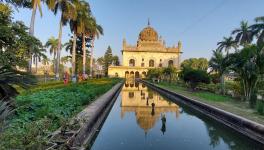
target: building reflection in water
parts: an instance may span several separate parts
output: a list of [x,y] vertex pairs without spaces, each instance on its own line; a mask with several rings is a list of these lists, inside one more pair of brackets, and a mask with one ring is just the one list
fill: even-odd
[[179,106],[174,103],[171,102],[166,100],[161,96],[157,93],[147,88],[144,84],[132,82],[133,81],[127,81],[125,84],[121,93],[122,97],[121,106],[121,118],[124,118],[126,113],[129,113],[134,112],[135,114],[136,122],[144,131],[146,133],[152,128],[153,128],[158,121],[161,120],[162,124],[161,128],[161,132],[164,134],[166,131],[166,113],[170,112],[171,113],[175,113],[175,117],[178,117],[180,112],[179,111]]

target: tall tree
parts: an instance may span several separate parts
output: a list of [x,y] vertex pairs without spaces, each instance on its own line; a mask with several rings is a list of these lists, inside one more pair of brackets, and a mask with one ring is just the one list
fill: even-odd
[[[73,38],[72,53],[72,77],[76,77],[75,69],[76,67],[76,42],[77,36],[83,35],[82,34],[85,30],[85,25],[86,21],[88,18],[91,12],[90,10],[90,6],[89,6],[88,2],[80,0],[74,0],[73,2],[76,8],[77,14],[76,19],[72,19],[70,20],[70,24],[71,30],[73,34]],[[85,41],[83,41],[84,43],[85,45]]]
[[86,53],[86,48],[87,50],[86,43],[86,39],[89,35],[89,30],[88,30],[91,24],[91,18],[90,14],[87,14],[87,13],[83,15],[80,20],[81,20],[80,30],[81,30],[82,43],[83,59],[83,75],[86,76],[86,58],[87,60]]
[[228,57],[225,57],[222,52],[221,50],[217,49],[218,50],[213,50],[213,55],[209,62],[209,67],[213,70],[211,71],[215,71],[220,76],[221,88],[221,93],[224,94],[225,94],[225,84],[224,77],[225,73],[227,73],[229,65],[228,64]]
[[[32,10],[31,22],[30,23],[29,34],[32,36],[34,36],[34,28],[36,13],[37,8],[38,8],[41,16],[42,16],[41,1],[42,0],[31,0]],[[31,71],[32,65],[32,56],[31,54],[29,61],[28,71],[31,72],[32,70]]]
[[104,55],[104,62],[105,76],[108,76],[108,68],[112,63],[112,50],[110,46],[109,45]]
[[92,17],[90,23],[90,30],[89,28],[90,32],[89,30],[90,34],[91,39],[92,37],[91,44],[91,51],[90,66],[90,75],[92,78],[93,66],[93,55],[94,47],[94,43],[96,36],[98,39],[100,35],[103,35],[103,30],[102,26],[97,24],[95,19],[96,18]]
[[47,0],[48,7],[53,11],[55,15],[60,11],[61,13],[59,27],[58,44],[57,60],[56,63],[57,67],[56,68],[56,79],[59,80],[59,70],[61,46],[62,46],[61,42],[62,36],[62,30],[63,26],[64,26],[68,23],[70,19],[72,19],[76,18],[76,13],[77,13],[74,5],[71,0]]
[[251,102],[252,98],[252,95],[255,90],[258,83],[260,79],[261,75],[263,75],[264,71],[264,54],[263,47],[258,46],[254,45],[250,45],[250,46],[244,48],[239,52],[233,54],[230,58],[231,65],[231,69],[238,74],[241,79],[243,87],[245,101],[246,100]]
[[237,43],[245,47],[247,45],[251,43],[252,42],[254,33],[249,26],[247,21],[242,21],[240,25],[240,28],[238,28],[232,31],[232,34],[235,35],[235,41],[239,42]]
[[50,55],[51,53],[53,55],[54,67],[54,74],[56,71],[56,60],[55,62],[56,58],[58,49],[58,39],[57,39],[52,36],[52,37],[49,38],[45,45],[45,47],[49,48]]
[[[82,63],[83,57],[82,42],[82,38],[81,36],[77,36],[76,43],[76,52],[75,69],[75,73],[76,71],[79,72],[83,72],[83,61]],[[72,57],[73,51],[73,38],[72,38],[66,43],[65,44],[65,49],[68,53],[69,51],[71,55],[70,57]],[[86,42],[85,45],[86,47],[90,47],[90,41],[87,37],[85,41]],[[89,60],[90,57],[90,54],[87,48],[86,50],[85,48],[86,52],[86,56]],[[85,66],[87,70],[89,69],[87,65]]]
[[33,36],[34,34],[34,28],[36,13],[37,8],[38,8],[41,16],[42,16],[42,15],[41,0],[31,0],[32,9],[32,13],[30,25],[29,34]]
[[35,72],[37,75],[38,67],[38,61],[39,63],[42,59],[43,58],[47,58],[47,56],[45,54],[46,50],[41,47],[43,46],[34,45],[34,47],[32,47],[32,53],[33,61],[35,65]]
[[223,51],[224,49],[228,56],[230,49],[234,48],[236,50],[238,46],[237,47],[237,42],[232,39],[234,38],[230,37],[226,38],[228,37],[224,37],[222,41],[217,43],[218,47],[218,49],[222,51]]

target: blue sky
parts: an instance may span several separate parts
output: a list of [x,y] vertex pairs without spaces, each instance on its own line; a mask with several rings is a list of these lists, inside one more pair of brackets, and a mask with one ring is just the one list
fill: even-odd
[[[95,57],[99,57],[103,55],[108,45],[112,47],[113,53],[121,57],[122,40],[125,38],[129,44],[136,44],[139,32],[145,27],[146,27],[148,18],[150,18],[151,26],[155,28],[158,33],[166,40],[166,44],[169,46],[176,44],[180,40],[183,44],[183,59],[194,57],[201,57],[210,58],[212,50],[216,48],[216,43],[221,40],[225,36],[229,36],[232,30],[239,27],[240,21],[245,20],[249,21],[249,23],[253,23],[256,16],[264,16],[264,0],[89,0],[93,13],[96,18],[98,23],[102,25],[104,29],[104,36],[102,36],[95,42]],[[35,36],[45,43],[49,37],[53,36],[58,37],[59,15],[55,16],[43,4],[43,17],[41,18],[38,12],[37,14],[35,28]],[[25,9],[19,9],[18,11],[14,11],[13,19],[24,21],[26,25],[29,25],[31,16],[31,10]],[[68,26],[63,27],[63,42],[67,42],[71,34]],[[67,53],[63,51],[63,55],[67,55]]]

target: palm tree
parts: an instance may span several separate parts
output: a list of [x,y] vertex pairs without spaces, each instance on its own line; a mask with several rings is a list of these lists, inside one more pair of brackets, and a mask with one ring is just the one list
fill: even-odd
[[254,32],[254,34],[257,38],[257,45],[264,45],[264,16],[259,17],[255,18],[256,24],[251,25],[250,27]]
[[53,59],[55,63],[54,64],[54,73],[56,73],[56,61],[55,61],[58,49],[58,39],[57,39],[52,36],[52,37],[49,38],[45,45],[45,47],[49,48],[50,55],[51,54],[53,54]]
[[69,0],[47,0],[48,7],[53,11],[55,15],[60,11],[61,13],[60,21],[59,26],[58,44],[57,58],[56,65],[56,79],[59,80],[59,71],[60,57],[60,53],[62,45],[61,43],[62,35],[62,27],[66,25],[69,21],[70,19],[74,19],[76,16],[76,12],[74,4]]
[[[36,10],[38,7],[41,16],[42,16],[41,1],[42,0],[33,0],[31,1],[32,9],[32,13],[30,25],[29,32],[29,33],[32,37],[34,34],[34,26],[35,22]],[[32,56],[29,56],[30,58],[28,62],[28,71],[31,72],[32,62]]]
[[90,31],[90,37],[92,38],[91,45],[91,50],[90,65],[90,75],[92,78],[93,64],[93,55],[94,43],[96,36],[98,39],[100,35],[103,35],[103,30],[102,26],[97,24],[95,18],[93,17],[91,18]]
[[221,93],[224,94],[225,94],[225,85],[224,76],[225,74],[228,70],[228,61],[227,57],[224,56],[221,50],[217,49],[218,50],[213,50],[213,55],[209,62],[209,67],[211,67],[212,71],[214,71],[218,73],[220,77],[221,87]]
[[30,25],[29,34],[33,36],[34,34],[34,26],[36,13],[36,9],[38,8],[41,16],[42,16],[41,1],[42,0],[31,0],[32,8],[32,13]]
[[42,48],[38,49],[40,48],[34,48],[32,52],[33,56],[33,61],[36,66],[35,65],[36,69],[35,67],[36,71],[35,72],[37,75],[38,66],[38,62],[40,62],[42,58],[46,59],[47,57],[45,54],[46,50]]
[[230,49],[233,48],[236,50],[238,46],[237,47],[237,42],[232,39],[234,38],[230,37],[226,38],[228,37],[224,37],[222,41],[217,43],[218,47],[217,49],[219,49],[221,51],[225,50],[226,54],[227,52],[227,56],[228,56]]
[[[76,68],[76,42],[77,36],[81,36],[85,29],[85,24],[87,19],[90,15],[91,11],[88,2],[81,0],[75,0],[74,3],[74,4],[76,8],[77,14],[76,19],[72,19],[70,20],[70,24],[71,30],[73,34],[73,38],[72,53],[72,77],[75,78],[76,76],[75,70]],[[84,48],[84,56],[86,56],[85,52],[86,52]],[[83,41],[85,45],[85,43],[84,39]],[[84,67],[85,69],[85,66]],[[85,74],[85,71],[84,72]]]
[[86,54],[87,56],[86,51],[86,38],[90,36],[91,34],[90,35],[91,31],[90,33],[91,29],[91,18],[90,14],[87,14],[86,16],[85,14],[81,20],[80,29],[82,39],[82,43],[83,59],[83,75],[86,75]]
[[239,52],[232,54],[230,61],[232,65],[231,64],[231,69],[238,74],[241,79],[241,83],[242,82],[245,100],[246,100],[250,101],[250,105],[252,101],[251,102],[252,95],[256,89],[256,87],[259,81],[261,76],[264,72],[264,52],[262,47],[254,45],[247,46],[249,47],[244,48]]
[[254,33],[248,25],[248,22],[246,21],[242,21],[240,25],[240,28],[238,28],[232,31],[232,34],[235,35],[235,41],[241,45],[245,46],[244,47],[252,42]]

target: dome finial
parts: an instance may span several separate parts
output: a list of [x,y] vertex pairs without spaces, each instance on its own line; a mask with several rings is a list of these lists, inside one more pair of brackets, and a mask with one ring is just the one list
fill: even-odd
[[150,26],[150,19],[148,17],[148,26]]

